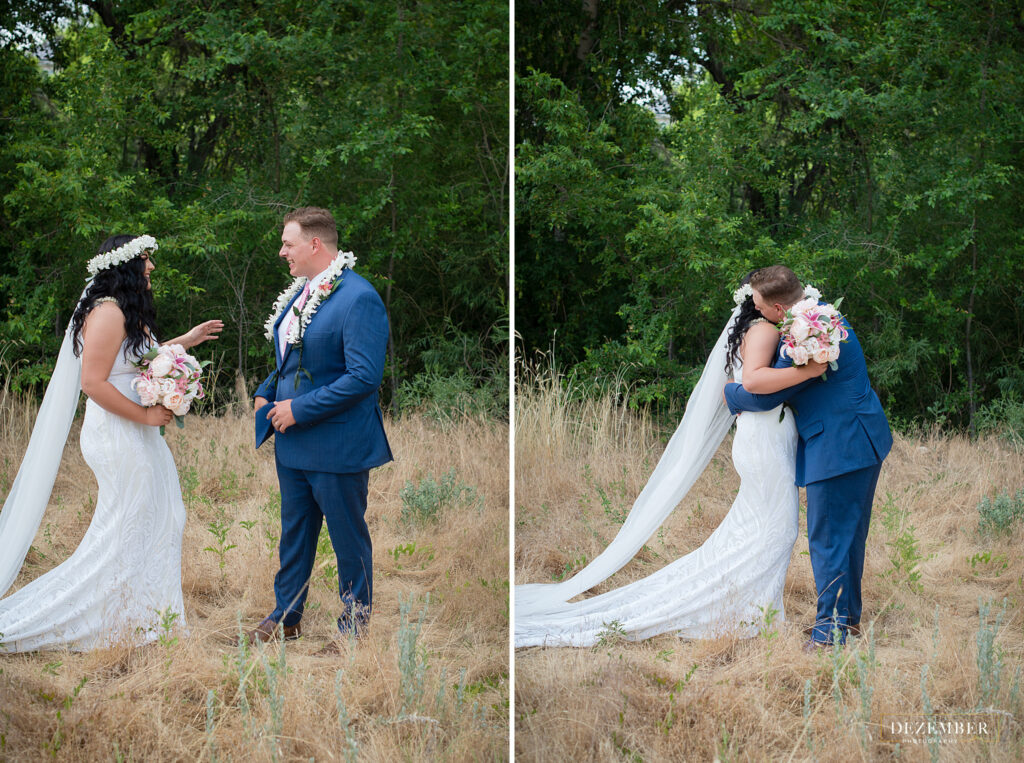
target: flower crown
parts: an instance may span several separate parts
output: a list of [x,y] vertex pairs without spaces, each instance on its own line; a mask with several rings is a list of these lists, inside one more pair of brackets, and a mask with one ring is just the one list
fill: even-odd
[[91,276],[95,276],[99,271],[122,264],[140,255],[144,250],[156,250],[158,246],[156,241],[152,236],[144,235],[135,238],[119,247],[110,251],[94,256],[87,264],[87,270]]
[[748,298],[753,297],[753,290],[750,284],[744,284],[734,291],[733,298],[734,303],[738,306],[742,304]]
[[[735,290],[733,294],[733,301],[738,306],[742,304],[746,299],[753,296],[753,289],[748,282]],[[816,300],[820,300],[822,294],[816,288],[809,284],[804,286],[804,294],[805,298],[812,298]]]

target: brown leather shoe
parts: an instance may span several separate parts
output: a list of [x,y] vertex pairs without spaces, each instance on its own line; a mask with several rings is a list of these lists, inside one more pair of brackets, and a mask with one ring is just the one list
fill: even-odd
[[279,624],[267,616],[254,630],[247,632],[247,637],[250,644],[254,644],[258,641],[264,643],[266,643],[277,638],[282,634],[285,641],[291,640],[295,640],[301,637],[301,621],[292,626],[284,626],[279,628]]
[[820,652],[831,645],[823,642],[815,641],[812,639],[805,642],[802,647],[802,651],[806,653],[813,653]]

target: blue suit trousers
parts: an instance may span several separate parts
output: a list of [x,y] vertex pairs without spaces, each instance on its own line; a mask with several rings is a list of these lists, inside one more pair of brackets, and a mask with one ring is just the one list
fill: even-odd
[[816,621],[813,633],[813,640],[823,643],[831,643],[833,626],[838,629],[841,641],[845,642],[846,625],[860,622],[862,608],[861,587],[866,543],[874,494],[881,467],[881,463],[807,485],[807,523],[811,563],[818,595]]
[[278,458],[277,468],[281,497],[282,533],[279,546],[280,568],[275,578],[276,607],[270,618],[287,626],[293,626],[301,620],[322,524],[325,519],[336,557],[343,613],[337,622],[341,631],[357,629],[368,620],[372,603],[372,544],[365,518],[368,488],[368,470],[350,474],[300,470],[284,466]]

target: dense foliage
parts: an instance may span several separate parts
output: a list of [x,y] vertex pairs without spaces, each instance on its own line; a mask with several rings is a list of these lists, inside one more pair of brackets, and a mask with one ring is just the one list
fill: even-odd
[[1024,403],[1024,214],[1021,178],[1024,126],[1024,17],[1016,3],[909,0],[845,3],[816,0],[590,0],[574,4],[539,0],[517,3],[516,324],[527,357],[555,348],[556,361],[593,375],[616,370],[633,382],[637,399],[671,407],[684,399],[731,307],[730,294],[741,276],[753,267],[783,262],[844,307],[866,350],[873,382],[896,423],[935,421],[968,427],[1020,414]]
[[[109,232],[148,232],[160,241],[154,284],[163,331],[170,336],[203,318],[220,317],[228,323],[216,354],[223,388],[230,392],[237,372],[250,384],[266,375],[273,355],[262,329],[274,299],[290,279],[277,257],[282,215],[293,207],[313,204],[331,209],[338,221],[342,248],[356,252],[358,270],[375,284],[388,306],[392,332],[385,392],[389,401],[414,403],[438,379],[453,379],[468,392],[487,384],[506,389],[508,219],[508,5],[496,0],[468,4],[427,0],[413,2],[238,0],[138,2],[37,0],[0,6],[0,354],[16,385],[34,385],[48,377],[60,336],[82,287],[86,261]],[[54,63],[52,77],[42,71],[36,57],[41,49]]]

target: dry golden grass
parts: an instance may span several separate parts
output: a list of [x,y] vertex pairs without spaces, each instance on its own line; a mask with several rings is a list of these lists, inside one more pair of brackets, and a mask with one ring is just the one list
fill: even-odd
[[[1008,602],[996,642],[1002,653],[1001,685],[988,707],[1000,711],[1006,730],[996,742],[965,741],[936,747],[941,760],[1016,760],[1024,754],[1020,681],[1024,656],[1022,527],[996,539],[977,534],[979,499],[1024,487],[1024,456],[993,440],[978,442],[935,434],[917,440],[900,436],[881,473],[868,542],[864,586],[864,627],[873,623],[873,639],[853,640],[848,648],[816,654],[803,653],[801,627],[814,619],[815,590],[808,557],[804,513],[785,588],[786,622],[766,626],[767,638],[684,641],[668,634],[640,643],[621,642],[612,632],[604,645],[588,649],[530,648],[515,651],[515,757],[524,761],[601,760],[930,760],[927,743],[896,745],[879,740],[883,713],[923,714],[922,669],[927,666],[925,693],[935,713],[974,710],[982,700],[978,667],[979,599]],[[517,392],[515,582],[551,582],[579,569],[607,545],[656,462],[663,445],[648,420],[623,413],[609,398],[577,402],[551,377],[532,380]],[[729,436],[692,491],[639,555],[594,594],[644,576],[702,543],[727,513],[740,482],[731,465]],[[875,663],[868,669],[867,653],[873,641]],[[923,559],[913,562],[911,539]]]
[[[183,552],[183,586],[189,634],[167,633],[168,644],[116,648],[84,654],[53,652],[0,656],[0,760],[272,760],[346,760],[347,737],[339,718],[339,698],[361,761],[508,759],[508,426],[467,420],[442,428],[417,415],[386,423],[396,462],[371,472],[368,518],[374,545],[374,611],[369,633],[337,658],[314,656],[330,636],[339,607],[336,588],[323,565],[335,562],[328,545],[319,553],[304,620],[305,637],[286,646],[286,673],[277,647],[241,655],[236,645],[239,619],[247,629],[272,610],[279,512],[272,449],[252,450],[251,414],[243,410],[218,417],[190,417],[184,430],[168,429],[167,437],[181,475],[188,513]],[[68,443],[51,502],[16,586],[25,584],[69,556],[88,527],[96,484],[79,451],[77,423]],[[407,482],[441,476],[451,468],[484,499],[481,507],[446,508],[436,523],[410,525],[402,522],[400,491]],[[34,413],[30,404],[10,397],[0,400],[0,494],[6,494],[24,450]],[[399,665],[400,600],[412,600],[413,625],[430,595],[415,658],[425,669],[422,701],[403,709],[403,680]],[[222,572],[216,553],[204,549],[218,544],[207,525],[220,518],[230,521]],[[466,672],[461,703],[457,691],[462,669]],[[208,694],[214,692],[208,721]]]

